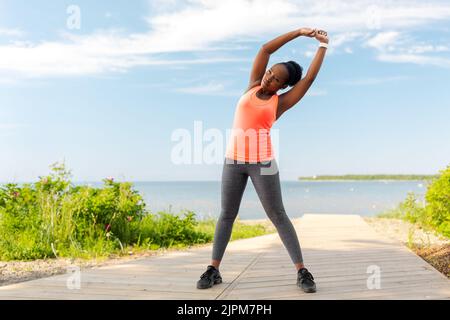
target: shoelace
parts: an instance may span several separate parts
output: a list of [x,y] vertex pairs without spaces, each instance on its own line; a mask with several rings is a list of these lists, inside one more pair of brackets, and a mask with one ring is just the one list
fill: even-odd
[[308,271],[302,274],[300,274],[300,277],[302,281],[306,279],[313,280],[314,280],[314,278],[312,274]]
[[207,277],[211,277],[209,276],[215,271],[212,269],[208,269],[210,270],[205,271],[201,276],[202,279]]

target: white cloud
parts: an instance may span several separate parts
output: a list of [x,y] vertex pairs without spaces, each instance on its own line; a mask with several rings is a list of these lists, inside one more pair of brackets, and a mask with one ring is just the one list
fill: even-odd
[[365,33],[359,32],[344,32],[333,36],[332,41],[331,43],[334,48],[339,47],[350,42],[352,42],[357,39],[362,37],[365,36]]
[[[352,44],[359,44],[379,30],[390,30],[386,32],[380,32],[367,43],[369,47],[379,50],[389,50],[386,44],[391,43],[400,35],[406,34],[413,28],[424,26],[430,27],[432,23],[450,19],[450,4],[437,1],[428,2],[399,0],[394,2],[387,0],[374,2],[370,0],[339,1],[293,0],[231,0],[227,1],[205,0],[156,0],[149,2],[148,31],[139,33],[128,33],[118,30],[103,30],[85,35],[62,33],[59,41],[15,42],[0,46],[0,74],[7,72],[27,77],[45,77],[57,75],[75,75],[96,74],[110,72],[124,72],[133,67],[164,64],[209,63],[241,60],[219,53],[225,49],[246,49],[239,42],[254,42],[262,44],[277,35],[305,26],[315,27],[327,30],[330,36],[330,53],[345,44],[344,52],[352,52]],[[158,59],[158,53],[193,52],[209,51],[213,54],[201,59],[185,61],[170,59]],[[17,31],[2,31],[12,37],[21,34]],[[312,51],[306,51],[305,55],[312,56]],[[223,43],[232,44],[224,48]]]
[[327,91],[322,89],[317,89],[313,88],[307,91],[306,96],[325,96],[329,93]]
[[400,33],[395,31],[390,31],[386,32],[381,32],[379,33],[375,36],[367,41],[367,45],[371,47],[375,48],[379,50],[383,50],[390,45],[394,43],[399,39],[400,35]]
[[[380,32],[375,36],[367,41],[366,45],[374,48],[378,51],[376,57],[379,61],[395,63],[407,63],[423,65],[431,65],[441,67],[450,67],[450,58],[437,55],[437,54],[450,51],[449,47],[445,45],[442,45],[419,42],[409,35],[404,35],[396,31]],[[424,55],[425,53],[431,54],[433,55]]]
[[[250,36],[259,38],[262,44],[266,39],[266,34],[274,29],[284,30],[293,28],[295,14],[300,9],[293,2],[288,0],[258,1],[235,0],[227,1],[204,0],[193,0],[188,8],[149,17],[147,20],[158,45],[200,49],[221,41]],[[273,21],[276,16],[276,25],[268,21]]]
[[421,45],[414,45],[407,49],[407,52],[411,54],[419,54],[432,52],[436,53],[445,52],[449,52],[450,48],[448,46],[442,45],[438,45],[425,44]]
[[443,67],[450,68],[450,59],[441,57],[431,56],[427,56],[411,54],[391,54],[383,53],[377,56],[380,61],[398,63],[410,63],[422,65],[433,65],[439,67]]
[[28,77],[68,75],[76,75],[95,74],[107,72],[123,72],[134,66],[190,64],[197,64],[242,61],[242,58],[236,58],[217,55],[213,57],[194,59],[159,59],[142,53],[158,53],[157,47],[148,47],[145,52],[144,44],[140,47],[141,39],[134,42],[129,39],[121,38],[113,34],[97,34],[87,38],[74,36],[71,43],[44,42],[38,45],[23,44],[12,46],[0,46],[0,54],[3,58],[0,62],[0,70],[11,73],[16,72]]
[[198,94],[215,94],[219,92],[223,92],[225,88],[223,84],[217,83],[210,83],[204,85],[198,86],[181,88],[177,89],[177,91],[185,93]]
[[217,95],[226,96],[239,96],[244,92],[240,92],[233,90],[227,89],[225,85],[221,83],[215,81],[211,81],[208,83],[196,86],[180,88],[175,89],[174,91],[184,93],[198,95],[210,95],[219,96]]
[[18,29],[12,29],[0,28],[0,36],[17,37],[19,37],[24,35],[23,31],[22,31]]
[[150,1],[149,2],[150,8],[150,12],[153,13],[169,12],[177,8],[179,9],[182,4],[182,1],[172,0],[152,0]]

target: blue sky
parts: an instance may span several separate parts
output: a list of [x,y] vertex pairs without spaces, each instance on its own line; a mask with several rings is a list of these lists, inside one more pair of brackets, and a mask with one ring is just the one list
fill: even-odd
[[[281,180],[293,180],[302,175],[361,173],[435,173],[448,165],[450,158],[450,89],[450,3],[446,1],[292,1],[288,0],[262,1],[161,0],[155,1],[39,1],[0,1],[0,181],[29,181],[48,173],[50,164],[64,159],[77,181],[98,180],[110,176],[123,180],[220,180],[222,163],[178,165],[172,161],[171,153],[176,142],[170,139],[174,131],[181,128],[193,133],[194,121],[201,121],[204,129],[218,129],[224,134],[231,126],[237,100],[247,85],[254,56],[262,44],[284,33],[303,27],[315,27],[327,30],[330,37],[330,46],[321,71],[308,95],[278,120],[272,129],[279,131],[278,158]],[[314,39],[299,37],[272,54],[269,64],[295,59],[306,71],[318,45]],[[74,12],[67,9],[74,4],[80,11],[80,29],[69,28]]]

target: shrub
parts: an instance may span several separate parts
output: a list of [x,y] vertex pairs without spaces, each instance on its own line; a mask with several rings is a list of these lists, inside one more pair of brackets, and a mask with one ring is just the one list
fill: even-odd
[[[154,215],[146,210],[146,206],[140,194],[134,189],[132,184],[127,182],[115,182],[113,178],[103,179],[103,187],[95,188],[87,185],[75,186],[70,182],[71,173],[66,169],[64,164],[57,163],[51,166],[52,171],[48,176],[42,177],[35,183],[19,185],[10,183],[0,187],[0,260],[28,260],[53,257],[104,257],[117,252],[123,252],[126,247],[133,246],[151,249],[157,249],[161,247],[177,247],[210,242],[213,238],[216,221],[198,222],[193,211],[186,210],[181,216],[161,211]],[[265,233],[257,226],[236,226],[233,238],[248,237]]]
[[446,169],[441,171],[439,177],[432,182],[427,191],[426,196],[427,205],[426,210],[429,217],[430,223],[433,226],[440,232],[450,238],[450,165]]
[[417,200],[415,193],[408,193],[407,198],[394,209],[379,215],[381,217],[400,218],[415,223],[428,230],[434,230],[450,239],[450,165],[446,169],[441,171],[437,178],[433,179],[427,188],[425,196],[426,204],[422,206]]
[[38,182],[21,186],[14,184],[7,184],[0,188],[0,241],[0,259],[6,260],[17,259],[31,259],[73,255],[101,255],[112,250],[134,243],[138,236],[137,222],[146,214],[144,201],[137,191],[133,190],[131,183],[119,183],[109,179],[104,179],[104,186],[100,188],[95,188],[88,186],[74,186],[69,182],[70,172],[66,170],[64,164],[56,164],[52,165],[52,173],[45,177],[40,177]]
[[428,221],[425,208],[419,203],[415,194],[410,192],[402,203],[399,204],[399,209],[402,213],[404,219],[413,223],[417,223],[421,225],[428,225]]

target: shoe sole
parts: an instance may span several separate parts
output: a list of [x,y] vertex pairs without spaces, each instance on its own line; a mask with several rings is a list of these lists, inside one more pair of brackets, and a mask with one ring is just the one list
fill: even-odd
[[210,286],[201,287],[197,286],[197,289],[207,289],[212,287],[213,285],[222,283],[222,279],[216,279],[213,284],[209,285]]
[[316,286],[313,287],[308,289],[303,289],[305,288],[301,287],[301,285],[297,283],[297,286],[302,289],[305,293],[315,293],[316,291]]
[[302,290],[306,293],[315,293],[316,292],[316,288],[312,288],[310,289],[306,289],[306,290],[304,289]]

